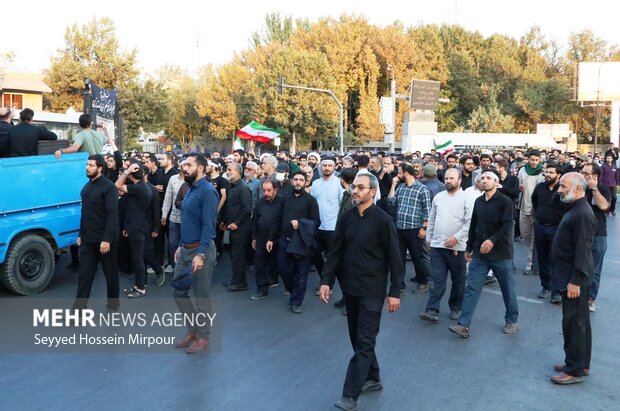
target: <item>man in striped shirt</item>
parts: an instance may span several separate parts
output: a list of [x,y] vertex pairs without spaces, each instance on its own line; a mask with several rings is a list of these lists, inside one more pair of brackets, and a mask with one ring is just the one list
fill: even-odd
[[452,283],[449,302],[451,320],[459,320],[465,290],[466,268],[466,262],[464,256],[473,206],[468,199],[468,195],[460,189],[461,175],[457,168],[447,169],[444,179],[446,190],[439,193],[433,199],[426,236],[426,240],[431,250],[431,272],[429,298],[427,303],[425,312],[420,315],[421,320],[434,321],[439,321],[440,303],[446,289],[447,275],[450,271]]
[[[397,207],[397,218],[396,222],[403,265],[405,267],[407,249],[411,255],[415,270],[418,285],[413,294],[422,294],[428,290],[428,279],[430,275],[430,254],[425,245],[426,233],[428,226],[428,218],[431,207],[431,195],[429,190],[414,178],[415,171],[413,166],[409,163],[402,163],[399,168],[397,177],[393,179],[392,186],[388,197],[391,206]],[[404,281],[400,290],[405,290]]]

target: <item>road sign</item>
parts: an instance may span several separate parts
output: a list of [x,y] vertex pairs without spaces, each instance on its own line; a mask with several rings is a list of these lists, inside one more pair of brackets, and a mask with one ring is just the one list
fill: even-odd
[[437,81],[417,80],[413,79],[411,86],[411,94],[409,102],[410,108],[414,109],[435,111],[438,109],[440,85],[441,84]]
[[385,133],[394,133],[395,126],[393,121],[394,117],[394,99],[390,97],[381,97],[380,102],[380,120],[383,125],[385,129]]

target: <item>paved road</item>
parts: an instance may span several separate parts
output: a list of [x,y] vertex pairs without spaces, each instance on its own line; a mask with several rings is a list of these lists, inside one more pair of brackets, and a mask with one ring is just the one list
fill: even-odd
[[[216,268],[213,284],[214,296],[221,300],[220,313],[223,325],[222,351],[195,356],[174,352],[161,354],[0,354],[0,409],[11,410],[135,409],[232,410],[330,410],[340,395],[347,364],[351,354],[345,319],[336,308],[321,304],[312,292],[317,280],[316,274],[312,274],[303,315],[296,315],[288,311],[281,288],[273,289],[268,299],[256,302],[250,301],[251,292],[227,293],[220,285],[230,275],[226,256]],[[515,335],[502,335],[503,306],[497,285],[486,288],[472,323],[470,340],[463,340],[450,333],[447,328],[451,323],[444,311],[438,324],[430,324],[417,319],[426,301],[426,296],[415,296],[408,292],[398,313],[384,316],[377,349],[385,390],[361,396],[359,410],[555,410],[585,408],[596,410],[618,409],[620,356],[620,310],[620,257],[618,236],[620,221],[619,217],[609,219],[610,234],[597,312],[592,315],[594,343],[591,375],[582,384],[565,387],[551,384],[552,365],[563,360],[560,307],[537,300],[539,286],[537,277],[516,276],[520,310],[519,332]],[[74,294],[76,274],[60,268],[43,297],[66,297]],[[167,282],[163,288],[150,287],[150,296],[167,297],[172,292]],[[515,260],[519,271],[523,270],[525,250],[517,243]],[[95,283],[93,296],[104,297],[104,281],[101,275]],[[0,299],[38,297],[15,297],[0,289]],[[123,276],[121,286],[129,286],[130,280]],[[64,256],[58,266],[68,264]],[[407,278],[413,270],[409,262]],[[2,330],[6,339],[10,330]]]

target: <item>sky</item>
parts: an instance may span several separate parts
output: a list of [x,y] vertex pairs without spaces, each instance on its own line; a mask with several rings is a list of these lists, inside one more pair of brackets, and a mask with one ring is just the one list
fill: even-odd
[[[138,67],[142,73],[154,73],[157,68],[165,64],[179,65],[191,72],[206,64],[220,65],[228,61],[237,53],[248,47],[251,34],[262,29],[265,13],[278,12],[283,16],[308,18],[313,21],[330,16],[336,18],[343,14],[361,15],[367,17],[370,23],[383,27],[399,19],[406,27],[421,24],[458,24],[469,30],[477,30],[486,36],[497,33],[519,38],[534,25],[539,25],[547,38],[556,40],[564,46],[570,33],[588,28],[612,44],[620,44],[620,30],[618,26],[620,3],[616,0],[566,1],[544,0],[495,1],[487,0],[373,0],[253,0],[204,1],[188,0],[176,0],[165,2],[150,2],[109,0],[95,3],[73,0],[39,1],[33,3],[26,17],[20,17],[21,11],[2,18],[3,33],[14,41],[0,43],[0,52],[13,51],[17,56],[15,64],[31,72],[38,72],[49,66],[50,60],[64,44],[64,34],[67,26],[87,24],[95,17],[109,17],[115,22],[117,36],[122,50],[138,49]],[[93,11],[92,5],[102,6]]]

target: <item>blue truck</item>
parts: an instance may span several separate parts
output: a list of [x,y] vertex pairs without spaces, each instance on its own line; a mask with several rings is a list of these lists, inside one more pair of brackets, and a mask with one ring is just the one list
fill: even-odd
[[56,258],[67,250],[71,245],[76,244],[79,233],[81,210],[81,190],[87,181],[86,172],[87,153],[82,153],[62,155],[58,160],[52,155],[8,158],[0,159],[0,277],[5,287],[16,294],[27,295],[35,294],[44,290],[50,282],[54,274]]

